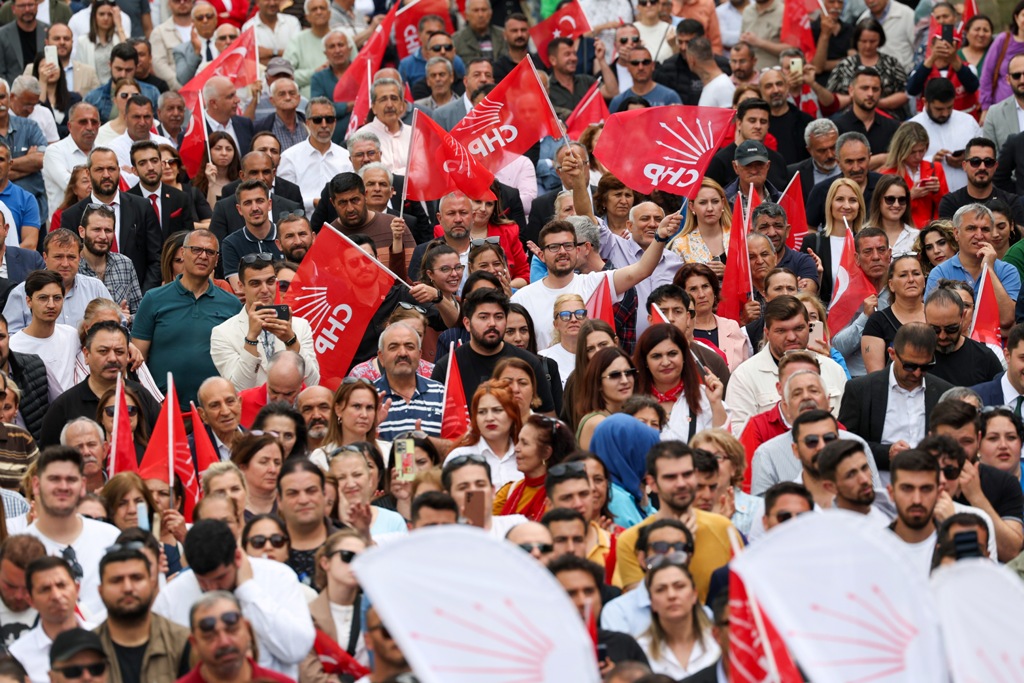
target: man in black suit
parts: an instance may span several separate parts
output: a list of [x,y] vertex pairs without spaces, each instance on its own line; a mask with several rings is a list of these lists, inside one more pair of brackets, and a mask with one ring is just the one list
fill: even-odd
[[813,187],[820,182],[838,177],[841,172],[838,165],[836,151],[836,144],[839,134],[836,125],[830,119],[816,119],[805,127],[803,135],[810,158],[788,166],[787,171],[790,177],[799,174],[805,206]]
[[147,139],[133,144],[130,154],[133,171],[139,178],[139,182],[127,192],[146,199],[153,207],[160,225],[163,242],[174,232],[195,229],[191,218],[193,211],[191,204],[191,196],[175,188],[162,185],[162,161],[157,144]]
[[[30,271],[46,268],[41,255],[35,251],[15,246],[6,246],[6,240],[10,226],[6,222],[4,214],[0,211],[0,262],[5,263],[7,270],[7,279],[12,287],[24,281]],[[6,302],[6,296],[2,299]]]
[[202,91],[205,102],[207,125],[207,134],[218,131],[227,132],[235,141],[239,150],[246,150],[250,149],[254,133],[253,121],[246,117],[235,115],[239,102],[235,87],[230,79],[220,76],[213,76],[204,86]]
[[[245,151],[264,152],[270,156],[272,161],[274,174],[271,190],[271,197],[281,197],[303,205],[301,189],[298,185],[275,175],[281,159],[281,143],[275,134],[269,131],[261,131],[255,133],[252,139],[250,150],[242,150],[244,155]],[[243,179],[237,179],[225,185],[219,198],[234,197],[236,189]]]
[[62,212],[61,226],[77,233],[85,208],[91,203],[104,204],[114,209],[116,216],[114,246],[111,250],[124,255],[133,261],[143,293],[162,284],[160,259],[163,240],[157,216],[149,202],[142,197],[119,191],[120,171],[116,154],[107,148],[97,147],[89,153],[87,166],[92,186],[91,195]]
[[[244,227],[245,222],[236,207],[236,198],[233,190],[217,202],[214,208],[210,229],[221,243],[230,234]],[[276,176],[272,159],[268,154],[261,152],[251,152],[243,157],[240,180],[260,180],[269,187],[274,184]],[[282,213],[304,210],[301,198],[296,202],[272,192],[273,214],[269,217],[276,223],[276,217]],[[218,263],[218,271],[223,267]]]
[[[937,337],[931,327],[923,323],[908,323],[900,328],[888,353],[892,366],[847,382],[839,413],[839,420],[848,431],[862,437],[869,444],[879,470],[889,470],[889,463],[893,456],[916,445],[926,434],[927,418],[943,393],[954,386],[926,371],[934,365]],[[890,378],[895,379],[895,386],[890,386]]]
[[809,225],[813,230],[823,226],[825,219],[825,204],[828,192],[834,180],[839,177],[849,178],[859,185],[864,196],[865,206],[870,206],[874,188],[882,175],[868,170],[872,149],[866,136],[856,131],[839,135],[836,144],[836,156],[841,175],[826,179],[814,185],[809,194],[806,203],[806,213]]

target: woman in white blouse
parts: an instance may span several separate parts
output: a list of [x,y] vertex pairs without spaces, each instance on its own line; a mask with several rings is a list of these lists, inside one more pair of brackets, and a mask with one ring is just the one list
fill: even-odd
[[[91,6],[89,32],[77,38],[75,60],[94,67],[99,81],[104,84],[111,78],[110,55],[114,45],[125,42],[127,38],[122,24],[120,9],[114,0],[95,0]],[[104,117],[110,112],[100,112]]]
[[517,481],[523,477],[523,473],[518,470],[514,451],[522,424],[522,419],[519,407],[505,382],[491,380],[481,385],[473,395],[469,412],[470,422],[467,433],[455,443],[455,447],[447,456],[445,464],[461,456],[482,455],[490,465],[492,482],[496,489],[507,483]]
[[566,380],[575,368],[577,342],[582,324],[587,320],[586,304],[579,294],[562,294],[556,298],[553,309],[554,317],[554,338],[555,344],[548,348],[540,351],[539,355],[551,358],[557,363],[564,388]]

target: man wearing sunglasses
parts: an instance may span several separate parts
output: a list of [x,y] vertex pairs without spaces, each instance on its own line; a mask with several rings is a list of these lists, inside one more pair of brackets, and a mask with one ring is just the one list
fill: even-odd
[[[420,19],[417,26],[418,48],[400,61],[398,68],[403,81],[409,83],[413,90],[413,95],[417,98],[417,91],[429,92],[429,88],[423,91],[427,70],[427,62],[434,57],[443,57],[451,63],[455,78],[461,80],[465,73],[465,66],[461,58],[457,56],[450,36],[445,32],[446,26],[444,19],[436,14],[429,14]],[[435,49],[430,49],[431,41],[436,34],[442,36]]]
[[315,97],[307,104],[305,125],[308,130],[308,138],[285,149],[281,155],[281,162],[278,168],[278,176],[296,184],[301,188],[306,214],[311,215],[324,187],[337,174],[353,170],[348,151],[332,141],[337,119],[333,102],[325,97]]
[[966,308],[958,293],[943,288],[933,290],[925,300],[925,320],[937,336],[935,363],[931,373],[955,386],[972,386],[992,380],[1003,373],[1002,365],[994,352],[986,345],[968,337],[972,316],[965,316]]
[[55,638],[50,650],[49,660],[50,664],[48,680],[52,683],[106,683],[109,679],[108,668],[109,660],[103,649],[99,636],[95,633],[81,628],[74,628],[60,634]]
[[617,112],[619,107],[623,100],[635,96],[644,98],[653,106],[662,106],[682,104],[680,97],[675,91],[654,81],[653,76],[655,66],[650,50],[645,47],[638,47],[631,50],[627,68],[632,78],[632,84],[628,89],[620,90],[619,94],[613,99],[609,106],[610,112]]
[[[315,636],[315,629],[295,571],[282,563],[249,556],[241,549],[228,525],[222,521],[209,519],[197,522],[185,537],[184,552],[192,571],[181,575],[162,589],[153,606],[153,612],[192,629],[191,644],[199,652],[201,663],[188,680],[203,681],[198,672],[204,667],[222,663],[240,668],[254,663],[244,661],[248,641],[232,652],[230,645],[240,631],[248,634],[241,617],[248,621],[258,645],[259,665],[293,678],[297,677],[298,665],[311,650]],[[224,639],[224,648],[210,641]],[[232,612],[230,620],[224,618]]]
[[[1019,224],[1024,223],[1024,207],[1020,204],[1018,195],[1006,191],[994,184],[993,180],[998,167],[998,150],[995,143],[986,137],[975,137],[967,142],[961,163],[962,171],[965,176],[965,185],[942,198],[939,207],[939,217],[949,219],[962,207],[972,203],[986,203],[993,198],[1001,200],[1011,207],[1014,221]],[[1024,265],[1021,259],[1012,259],[1008,253],[1007,260],[1015,265]]]
[[910,323],[902,326],[894,338],[893,345],[888,351],[888,357],[892,362],[889,367],[852,380],[847,383],[838,418],[849,431],[861,436],[869,445],[878,469],[887,471],[892,457],[916,444],[925,436],[928,416],[939,400],[941,395],[953,385],[930,372],[935,364],[937,337],[932,327],[922,323]]
[[1012,95],[995,102],[994,91],[998,89],[982,88],[980,103],[981,109],[986,110],[983,131],[984,136],[993,141],[1000,150],[1008,138],[1022,132],[1017,113],[1019,109],[1024,108],[1024,54],[1018,53],[1009,59],[1006,75],[1006,82],[1009,86]]

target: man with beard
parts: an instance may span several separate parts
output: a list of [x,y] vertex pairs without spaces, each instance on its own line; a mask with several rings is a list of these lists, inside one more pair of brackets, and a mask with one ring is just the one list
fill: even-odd
[[[874,488],[869,458],[862,444],[852,440],[837,439],[825,446],[818,455],[817,466],[820,484],[825,490],[834,496],[830,507],[865,515],[880,526],[885,526],[892,520],[893,512],[887,494]],[[883,503],[887,509],[882,508]]]
[[848,87],[848,92],[851,98],[851,105],[847,110],[832,117],[840,133],[857,132],[867,136],[872,154],[870,161],[870,168],[878,168],[884,163],[888,147],[894,133],[899,127],[899,122],[891,118],[879,115],[876,109],[883,89],[880,73],[872,67],[861,67],[855,74]]
[[769,132],[776,138],[778,145],[777,150],[789,165],[795,164],[809,157],[803,138],[805,127],[815,119],[805,112],[789,104],[789,83],[781,70],[771,69],[762,73],[759,83],[762,98],[770,104]]
[[422,340],[418,332],[407,322],[399,321],[388,327],[380,336],[378,358],[382,373],[374,384],[383,401],[391,401],[387,416],[378,426],[378,437],[388,441],[393,441],[405,433],[419,431],[438,437],[441,432],[441,422],[444,403],[444,385],[440,382],[422,377],[417,374],[420,361]]
[[[311,650],[315,636],[314,626],[295,572],[284,564],[272,560],[248,556],[237,544],[236,538],[226,523],[218,520],[200,520],[189,530],[184,543],[185,556],[192,571],[182,574],[162,589],[153,606],[153,611],[181,625],[191,624],[193,631],[192,644],[194,648],[201,639],[195,631],[206,621],[202,615],[203,593],[214,591],[229,591],[237,601],[234,606],[236,622],[243,615],[250,622],[258,647],[260,665],[292,677],[297,676],[297,666]],[[233,624],[222,617],[218,621],[230,628]],[[204,660],[199,669],[210,663]],[[218,619],[214,619],[213,628],[217,626]],[[214,628],[203,629],[209,633]]]
[[[330,225],[350,238],[355,233],[364,233],[372,239],[377,249],[377,258],[402,278],[407,271],[416,245],[412,235],[402,218],[369,209],[366,202],[366,187],[361,177],[353,172],[344,172],[334,176],[328,185],[330,201],[339,217]],[[402,238],[399,243],[398,236],[399,232]]]
[[1024,54],[1019,53],[1008,59],[1008,69],[1005,77],[1013,95],[995,103],[985,101],[990,97],[987,91],[981,97],[981,107],[989,106],[983,126],[983,135],[994,142],[998,149],[1002,149],[1008,138],[1021,132],[1023,127],[1019,121],[1017,111],[1024,107],[1024,79],[1011,79],[1009,73],[1019,73],[1024,67],[1024,58]]
[[[537,379],[537,396],[541,401],[539,412],[553,416],[555,408],[548,379],[548,372],[537,356],[504,341],[510,302],[501,291],[483,287],[469,294],[463,303],[461,312],[463,324],[470,333],[470,342],[456,348],[454,355],[460,371],[465,396],[471,397],[479,385],[491,378],[494,369],[501,359],[507,357],[518,357],[530,364]],[[443,356],[435,365],[431,379],[444,383],[451,356]],[[551,382],[561,381],[556,376]]]
[[293,213],[281,214],[277,221],[278,235],[276,241],[276,245],[283,254],[286,260],[295,264],[300,264],[315,240],[315,234],[311,229],[309,221],[303,216]]
[[100,563],[100,596],[107,609],[107,619],[96,630],[111,667],[111,680],[132,683],[175,680],[188,672],[188,629],[150,611],[157,590],[151,575],[160,568],[151,566],[145,554],[131,543],[111,547]]
[[232,233],[225,238],[221,246],[221,253],[225,277],[239,295],[243,292],[240,267],[244,258],[247,262],[264,261],[268,263],[283,257],[276,244],[277,230],[271,217],[273,208],[269,187],[262,180],[246,180],[238,186],[235,192],[236,211],[243,217],[245,224],[242,230]]
[[753,211],[751,219],[753,230],[767,237],[771,242],[776,254],[776,268],[789,268],[797,277],[800,291],[809,291],[816,294],[818,287],[818,275],[815,262],[809,255],[794,250],[786,245],[792,227],[782,206],[763,200]]
[[[835,142],[835,156],[840,175],[857,183],[864,196],[865,206],[871,206],[873,191],[881,175],[869,169],[872,158],[870,144],[867,137],[861,133],[851,132],[840,135]],[[822,225],[825,219],[825,204],[830,187],[837,176],[830,176],[821,180],[811,188],[806,201],[808,226]],[[831,282],[822,283],[821,294],[823,301],[830,300]],[[830,250],[814,251],[819,254],[831,264]],[[809,240],[805,238],[803,251],[807,251]]]
[[64,559],[70,568],[72,577],[78,584],[82,606],[97,620],[105,616],[105,607],[98,595],[99,575],[99,564],[105,549],[116,542],[119,532],[116,527],[77,515],[76,510],[84,492],[83,482],[84,462],[81,454],[72,448],[61,446],[52,446],[43,450],[38,460],[37,473],[32,479],[36,519],[25,531],[42,541],[48,553]]
[[[228,235],[241,230],[245,225],[244,219],[237,209],[235,194],[239,185],[246,180],[260,180],[270,188],[270,197],[273,202],[273,210],[277,215],[302,210],[302,197],[298,186],[276,176],[276,164],[280,157],[280,144],[271,132],[262,132],[253,137],[253,143],[256,149],[242,157],[240,178],[225,185],[221,198],[214,205],[210,229],[219,240],[223,241]],[[272,214],[269,218],[273,221],[276,217]]]
[[[162,183],[162,174],[163,164],[158,146],[159,140],[145,138],[131,144],[128,154],[134,174],[138,177],[139,183],[130,189],[128,193],[144,197],[152,206],[160,224],[164,242],[172,233],[195,228],[192,218],[193,210],[190,195]],[[146,100],[146,106],[151,106]]]
[[[800,474],[793,480],[807,488],[811,493],[817,507],[823,508],[830,507],[833,496],[822,484],[818,463],[818,458],[825,445],[839,439],[837,421],[832,414],[825,410],[815,409],[800,414],[793,422],[792,432],[792,453],[801,466]],[[755,536],[753,528],[750,536]]]
[[68,422],[61,431],[60,445],[70,447],[78,451],[82,456],[84,465],[83,474],[87,491],[99,490],[104,485],[106,479],[104,465],[109,448],[102,426],[89,417],[79,417]]
[[366,613],[366,622],[365,637],[367,648],[373,655],[373,670],[367,675],[360,679],[355,683],[386,683],[399,680],[398,675],[410,671],[410,667],[400,649],[382,621],[375,608],[371,606]]
[[543,68],[540,58],[536,53],[530,53],[528,47],[530,38],[529,33],[530,24],[528,18],[520,13],[513,13],[505,20],[503,34],[507,48],[507,52],[493,62],[494,81],[498,83],[526,58],[531,58],[538,69]]
[[69,107],[66,115],[69,135],[58,142],[48,146],[44,154],[43,175],[47,194],[48,204],[56,209],[61,204],[65,191],[69,185],[72,171],[75,166],[86,165],[87,156],[93,148],[100,124],[98,110],[92,105],[81,101]]
[[[127,307],[129,314],[134,315],[141,302],[142,294],[136,271],[130,259],[122,254],[111,251],[115,229],[115,213],[105,205],[94,208],[87,208],[82,217],[82,223],[78,228],[84,249],[78,265],[78,272],[83,275],[101,280],[115,301]],[[166,188],[176,192],[173,188]]]
[[[40,442],[44,447],[59,444],[62,430],[69,421],[81,417],[93,417],[98,413],[100,397],[109,390],[115,388],[118,376],[123,374],[128,363],[128,334],[124,327],[114,321],[103,321],[94,324],[87,332],[82,351],[90,373],[86,378],[62,394],[51,403],[44,417]],[[160,411],[160,405],[141,384],[126,378],[125,384],[137,394],[142,404],[139,419],[145,420],[151,430]]]
[[[153,132],[154,115],[156,104],[143,95],[131,95],[124,104],[124,116],[126,124],[125,132],[106,143],[117,155],[121,168],[134,166],[134,161],[131,156],[131,149],[135,143],[147,141],[157,144],[163,144],[172,145],[171,140]],[[128,185],[133,186],[137,183],[137,176],[129,173],[125,173],[125,180]]]
[[[1014,221],[1019,224],[1024,223],[1024,208],[1019,201],[1019,196],[1005,191],[993,184],[993,174],[998,167],[996,143],[985,137],[975,137],[967,142],[962,161],[962,168],[966,178],[965,186],[943,197],[939,206],[939,217],[950,219],[960,207],[973,203],[986,203],[992,198],[1001,200],[1011,207]],[[1017,266],[1019,271],[1024,263],[1019,257],[1015,260],[1007,253],[1007,260]]]
[[312,215],[315,201],[320,195],[323,188],[337,174],[353,170],[348,150],[332,141],[337,119],[333,102],[325,97],[316,97],[309,101],[306,110],[305,126],[308,130],[308,137],[302,141],[292,145],[283,151],[278,169],[278,176],[297,184],[301,190],[307,215]]
[[0,644],[5,650],[36,623],[38,612],[29,604],[25,575],[25,571],[30,563],[46,555],[46,549],[38,539],[31,535],[22,534],[9,536],[0,547]]
[[701,602],[705,600],[712,572],[729,561],[731,553],[729,530],[733,525],[727,518],[700,510],[693,506],[697,484],[697,478],[692,449],[679,441],[666,441],[655,445],[646,456],[646,483],[657,495],[661,503],[659,511],[639,524],[623,532],[618,538],[617,563],[615,573],[615,585],[622,585],[626,591],[643,580],[644,571],[634,550],[640,530],[660,519],[675,519],[687,526],[694,535],[694,550],[689,565]]
[[307,430],[307,444],[310,452],[322,446],[326,437],[329,423],[333,415],[332,408],[333,394],[327,387],[319,386],[309,386],[299,394],[297,401],[297,407],[305,422]]
[[959,386],[972,386],[992,380],[1003,372],[1002,365],[994,352],[985,345],[970,338],[967,334],[971,319],[964,320],[965,306],[959,295],[954,291],[941,288],[931,292],[925,300],[925,320],[937,334],[935,365],[930,372],[951,384]]
[[963,189],[967,182],[964,163],[966,147],[970,140],[982,134],[981,128],[970,114],[954,109],[956,94],[953,84],[946,78],[936,78],[929,81],[924,89],[925,109],[909,120],[921,124],[928,134],[929,146],[924,157],[941,164],[946,175],[947,184],[951,192]]
[[897,517],[888,527],[905,545],[907,560],[918,575],[925,578],[929,575],[937,534],[937,524],[935,518],[935,510],[941,490],[940,481],[940,467],[938,459],[920,449],[903,450],[893,458],[891,464],[891,483],[887,489],[896,507]]

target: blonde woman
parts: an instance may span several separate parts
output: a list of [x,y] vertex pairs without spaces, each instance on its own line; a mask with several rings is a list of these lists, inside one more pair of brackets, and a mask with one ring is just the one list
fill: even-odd
[[582,324],[587,320],[586,304],[579,294],[562,294],[556,298],[553,308],[554,326],[554,343],[551,347],[539,351],[539,355],[553,359],[557,364],[562,381],[563,389],[566,381],[575,368],[577,343]]
[[734,436],[722,429],[706,429],[696,434],[690,442],[689,447],[706,451],[716,458],[719,464],[718,496],[725,496],[724,515],[731,510],[730,517],[735,527],[745,536],[749,536],[752,523],[764,515],[764,498],[750,495],[741,490],[747,466],[747,459],[744,447]]
[[908,121],[902,124],[893,135],[885,162],[879,172],[883,174],[901,176],[910,190],[910,208],[914,227],[919,228],[938,217],[939,202],[949,191],[942,165],[924,159],[930,143],[927,131],[920,123]]
[[826,304],[830,303],[835,280],[845,247],[848,228],[855,236],[866,220],[866,209],[862,191],[857,183],[847,178],[840,178],[833,181],[826,198],[826,214],[824,224],[815,235],[807,235],[800,250],[809,253],[821,263],[822,269],[819,297]]
[[715,180],[704,178],[695,198],[690,205],[682,231],[670,244],[668,248],[674,251],[687,263],[698,263],[708,265],[719,279],[724,275],[725,257],[728,246],[732,218],[724,190]]

